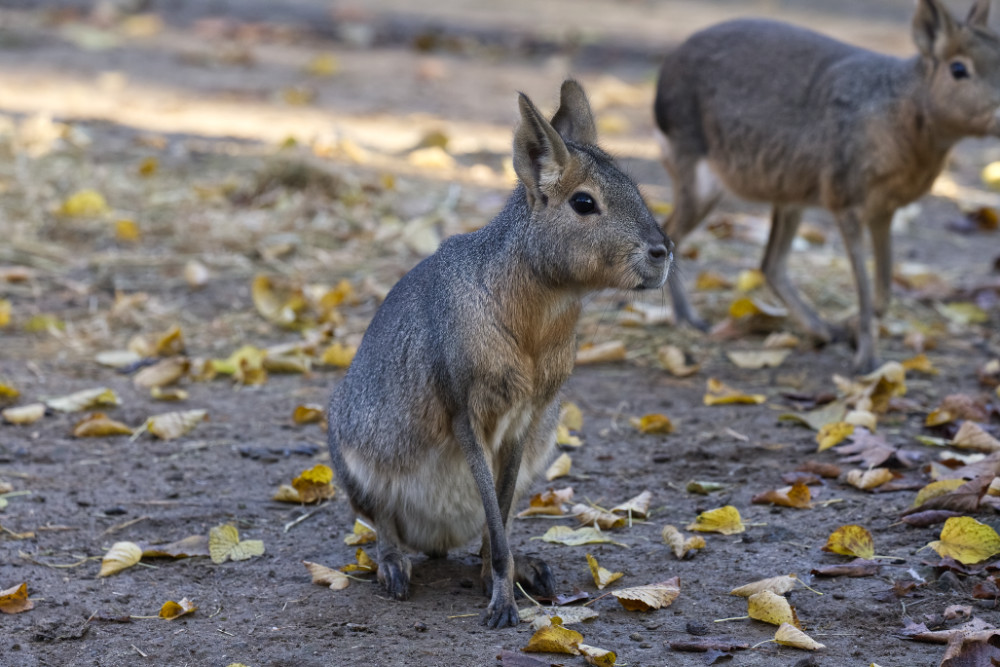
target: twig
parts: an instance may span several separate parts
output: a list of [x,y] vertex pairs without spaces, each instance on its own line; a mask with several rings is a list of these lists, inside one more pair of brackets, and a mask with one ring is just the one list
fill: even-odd
[[109,535],[115,532],[117,532],[140,522],[151,519],[149,515],[144,515],[137,518],[118,524],[112,526],[106,529],[103,533],[105,535]]
[[314,515],[326,506],[327,502],[324,501],[313,510],[284,525],[284,532],[287,533],[290,529]]
[[131,644],[131,648],[135,650],[138,654],[144,658],[146,658],[149,656],[133,644]]

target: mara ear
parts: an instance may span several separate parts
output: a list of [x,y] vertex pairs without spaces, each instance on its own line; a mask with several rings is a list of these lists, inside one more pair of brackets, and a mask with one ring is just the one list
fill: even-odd
[[513,147],[513,164],[516,173],[526,188],[530,204],[534,205],[534,198],[540,198],[543,203],[547,200],[547,192],[552,190],[558,183],[570,160],[569,152],[563,140],[553,126],[542,116],[534,105],[522,92],[519,97],[521,121],[515,133]]
[[958,28],[955,20],[939,0],[918,0],[918,6],[913,19],[912,28],[913,39],[918,49],[923,56],[935,59],[941,59],[947,55],[947,48],[957,33]]
[[987,27],[990,8],[991,0],[976,0],[971,8],[965,21],[967,25],[982,27]]
[[571,79],[567,79],[562,85],[561,90],[560,105],[552,120],[552,125],[565,140],[584,145],[595,145],[597,138],[596,127],[590,105],[582,88],[579,83]]

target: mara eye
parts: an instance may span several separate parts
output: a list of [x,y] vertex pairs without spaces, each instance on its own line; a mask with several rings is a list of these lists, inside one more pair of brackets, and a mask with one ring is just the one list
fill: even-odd
[[570,196],[569,203],[575,212],[581,215],[589,215],[597,212],[596,204],[593,198],[588,194],[584,192],[578,192]]
[[949,67],[952,77],[957,80],[962,79],[969,78],[970,74],[965,64],[959,61],[950,63]]

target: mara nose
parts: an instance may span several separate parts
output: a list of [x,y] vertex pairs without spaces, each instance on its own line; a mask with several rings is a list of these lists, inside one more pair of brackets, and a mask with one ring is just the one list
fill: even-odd
[[667,246],[661,243],[661,244],[652,245],[648,248],[647,253],[649,258],[653,263],[660,264],[664,263],[667,259],[669,252]]

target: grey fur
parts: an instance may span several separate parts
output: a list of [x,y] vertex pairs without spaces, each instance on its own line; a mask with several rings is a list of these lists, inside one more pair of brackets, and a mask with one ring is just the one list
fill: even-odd
[[[824,343],[844,334],[821,319],[790,284],[786,271],[787,256],[804,207],[821,206],[834,213],[852,264],[859,301],[856,370],[868,370],[877,364],[877,319],[889,304],[892,268],[889,225],[895,210],[925,194],[943,167],[950,148],[964,136],[1000,135],[1000,37],[986,27],[990,0],[976,0],[965,22],[957,21],[938,0],[920,0],[913,22],[913,37],[920,54],[909,59],[900,59],[850,46],[804,29],[770,21],[742,20],[720,24],[695,34],[666,58],[661,68],[654,109],[657,124],[664,137],[664,163],[674,181],[675,209],[664,226],[677,244],[709,213],[725,187],[743,198],[773,203],[772,228],[762,267],[770,286],[811,335]],[[678,318],[705,328],[690,307],[680,283],[672,280],[671,291]],[[863,232],[866,227],[871,235],[875,261],[875,300],[864,263]],[[949,67],[962,62],[970,76],[956,80]]]
[[[546,593],[553,589],[548,566],[536,559],[512,557],[506,541],[512,504],[547,464],[554,447],[558,407],[554,399],[574,365],[576,327],[583,294],[598,288],[662,288],[672,260],[668,241],[631,180],[595,145],[592,112],[578,83],[564,82],[559,110],[550,124],[526,97],[520,96],[521,122],[514,139],[514,163],[521,182],[495,220],[476,232],[452,237],[398,282],[374,317],[345,378],[334,391],[329,408],[329,442],[334,468],[356,511],[375,524],[380,582],[399,600],[409,596],[410,563],[404,549],[442,555],[482,534],[484,585],[491,599],[482,621],[494,628],[518,623],[513,585],[514,575]],[[580,215],[569,205],[570,196],[583,191],[596,201],[599,214]]]

